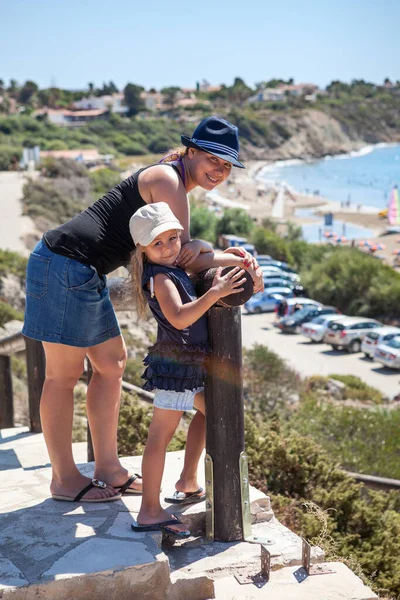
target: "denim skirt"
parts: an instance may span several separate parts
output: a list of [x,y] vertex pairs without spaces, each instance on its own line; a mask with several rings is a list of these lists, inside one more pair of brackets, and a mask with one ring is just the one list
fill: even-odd
[[27,337],[46,342],[58,343],[78,347],[87,347],[96,345],[120,335],[119,325],[110,298],[105,276],[100,276],[95,268],[55,253],[49,250],[44,242],[40,241],[34,249],[28,261],[26,277],[26,306],[24,324],[22,333]]

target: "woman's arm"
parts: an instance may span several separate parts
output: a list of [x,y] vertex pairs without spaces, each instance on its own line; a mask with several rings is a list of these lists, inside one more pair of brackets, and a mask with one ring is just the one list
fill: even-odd
[[154,281],[154,292],[163,313],[166,318],[172,326],[179,330],[185,329],[191,325],[207,312],[206,311],[218,300],[228,295],[241,292],[244,288],[242,286],[247,279],[243,278],[244,273],[243,269],[236,268],[225,275],[221,276],[221,269],[218,270],[214,278],[212,287],[201,297],[184,305],[178,291],[175,285],[168,276],[160,273],[155,276]]

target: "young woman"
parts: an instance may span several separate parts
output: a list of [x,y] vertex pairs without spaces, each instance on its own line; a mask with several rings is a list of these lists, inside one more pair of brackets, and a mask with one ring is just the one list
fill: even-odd
[[[184,228],[181,235],[182,248],[177,260],[180,266],[196,265],[199,270],[210,265],[208,254],[201,254],[201,242],[190,239],[190,214],[187,193],[199,186],[210,191],[227,179],[232,166],[244,167],[238,160],[239,141],[237,128],[219,117],[209,117],[200,123],[191,138],[181,136],[184,147],[169,157],[170,162],[141,169],[122,182],[91,206],[68,222],[46,233],[34,249],[28,262],[25,322],[23,332],[25,336],[42,341],[46,356],[46,375],[41,398],[41,421],[52,467],[51,492],[54,498],[73,501],[105,501],[118,499],[121,493],[141,493],[141,482],[122,467],[117,457],[117,429],[121,384],[126,358],[126,350],[108,292],[106,275],[121,265],[127,265],[134,246],[129,230],[129,221],[134,212],[145,205],[160,201],[167,203]],[[73,389],[83,370],[85,356],[89,357],[94,371],[87,391],[87,412],[91,430],[95,459],[95,479],[91,480],[80,473],[73,460],[71,440],[73,408]],[[245,256],[256,289],[262,287],[262,274],[251,257]],[[221,264],[242,265],[241,249],[234,249],[240,255],[224,254]]]

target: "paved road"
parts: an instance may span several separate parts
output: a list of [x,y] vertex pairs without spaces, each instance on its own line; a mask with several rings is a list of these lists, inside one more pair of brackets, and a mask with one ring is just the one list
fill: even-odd
[[364,358],[364,354],[348,354],[347,352],[333,351],[329,345],[311,343],[308,338],[298,335],[281,333],[273,324],[275,320],[274,313],[264,313],[260,315],[250,315],[243,313],[242,318],[242,339],[244,347],[250,347],[255,343],[265,344],[272,350],[287,360],[290,365],[304,376],[338,374],[351,374],[359,377],[368,384],[378,389],[391,399],[400,392],[400,373],[389,369],[381,368],[379,364]]
[[22,208],[20,200],[22,196],[22,189],[26,179],[22,173],[10,172],[0,172],[0,248],[4,250],[10,250],[21,253],[26,256],[30,253],[26,248],[23,241],[23,236],[35,229],[34,225],[31,219],[21,214]]

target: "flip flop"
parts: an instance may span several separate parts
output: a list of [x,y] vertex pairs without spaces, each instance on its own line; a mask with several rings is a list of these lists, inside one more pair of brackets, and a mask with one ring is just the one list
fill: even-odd
[[126,495],[141,495],[143,491],[132,489],[134,488],[130,488],[130,486],[136,479],[141,478],[142,478],[142,476],[136,473],[130,477],[129,478],[122,486],[112,486],[113,488],[117,490],[119,494]]
[[93,488],[98,488],[105,489],[107,486],[107,484],[97,479],[92,479],[92,481],[75,496],[75,498],[64,496],[56,495],[52,494],[52,497],[54,500],[70,502],[83,502],[92,503],[109,502],[118,500],[122,497],[120,493],[110,497],[100,498],[91,498],[87,499],[83,497],[87,492]]
[[191,534],[190,530],[178,531],[174,530],[168,526],[173,525],[182,524],[182,521],[175,516],[176,515],[171,515],[173,519],[157,523],[145,525],[141,525],[136,522],[131,524],[132,530],[136,532],[142,532],[161,531],[173,536],[177,538],[188,538]]
[[172,497],[165,497],[164,501],[168,503],[182,505],[203,502],[206,498],[206,493],[205,495],[204,490],[201,486],[199,489],[194,492],[190,493],[186,493],[176,490]]

